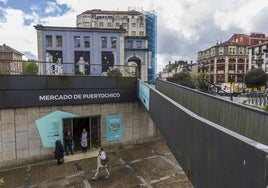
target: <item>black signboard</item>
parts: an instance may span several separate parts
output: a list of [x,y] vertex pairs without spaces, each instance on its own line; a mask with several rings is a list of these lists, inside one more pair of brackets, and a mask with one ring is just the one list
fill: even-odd
[[137,101],[137,82],[135,78],[122,78],[122,79],[106,77],[71,76],[68,78],[61,76],[0,76],[0,108],[10,108],[23,107],[44,106],[67,105],[113,103],[128,102]]

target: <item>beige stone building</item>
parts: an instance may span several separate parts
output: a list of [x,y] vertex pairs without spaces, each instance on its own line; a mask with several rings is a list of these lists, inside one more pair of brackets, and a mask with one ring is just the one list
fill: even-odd
[[18,74],[22,73],[22,58],[23,54],[20,52],[16,50],[5,44],[1,45],[0,46],[0,74]]
[[134,10],[128,11],[107,11],[99,9],[94,9],[92,10],[88,10],[78,15],[76,21],[76,26],[78,27],[93,28],[106,28],[117,29],[121,28],[126,29],[126,36],[145,36],[146,34],[146,22],[145,15],[142,13]]
[[254,45],[259,46],[256,44],[262,43],[267,40],[266,34],[258,33],[251,33],[250,35],[240,34],[234,34],[230,39],[225,42],[219,43],[207,49],[198,52],[198,60],[197,60],[199,67],[199,72],[204,71],[208,73],[210,77],[210,82],[217,84],[233,82],[242,84],[244,81],[244,76],[250,68],[249,65],[252,58],[249,54],[249,46]]
[[262,68],[268,75],[268,42],[266,41],[263,42],[258,44],[252,45],[248,47],[249,55],[249,69],[256,68]]

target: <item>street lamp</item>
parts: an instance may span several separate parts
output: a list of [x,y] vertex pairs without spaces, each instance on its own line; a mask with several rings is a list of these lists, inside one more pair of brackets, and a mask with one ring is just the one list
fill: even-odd
[[200,69],[201,67],[202,73],[202,79],[201,77],[202,81],[201,84],[201,88],[204,92],[205,86],[205,74],[204,76],[206,66],[206,62],[204,61],[202,61],[201,65]]
[[230,100],[233,101],[233,84],[234,82],[233,75],[230,75],[230,80],[229,78],[230,84]]

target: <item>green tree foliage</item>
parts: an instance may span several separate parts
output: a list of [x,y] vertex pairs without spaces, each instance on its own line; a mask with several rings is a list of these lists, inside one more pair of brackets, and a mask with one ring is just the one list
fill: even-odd
[[173,77],[169,77],[168,76],[167,81],[173,82],[184,86],[190,87],[194,87],[193,86],[191,82],[191,77],[189,72],[181,72],[174,74]]
[[207,81],[209,77],[207,73],[204,73],[202,72],[198,74],[191,74],[191,82],[194,87],[194,88],[202,90],[206,90],[208,86],[207,87],[207,82],[205,82],[206,79]]
[[23,74],[26,75],[37,75],[38,73],[38,65],[34,62],[23,62],[22,67],[23,65]]
[[256,87],[259,90],[260,87],[265,85],[267,81],[267,76],[265,72],[260,68],[255,68],[257,69],[251,69],[245,76],[245,85],[246,83],[247,87],[252,88]]
[[0,178],[0,186],[4,184],[4,179],[2,178]]
[[108,76],[113,77],[122,77],[122,74],[119,69],[112,69],[108,71],[107,74]]
[[207,83],[204,81],[209,79],[209,75],[205,72],[201,72],[197,75],[196,86],[196,87],[200,89],[201,90],[207,90]]

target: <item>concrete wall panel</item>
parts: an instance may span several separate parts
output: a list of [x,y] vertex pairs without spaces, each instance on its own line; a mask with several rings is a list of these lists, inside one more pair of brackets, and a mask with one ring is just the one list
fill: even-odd
[[[150,89],[150,109],[149,113],[152,119],[166,140],[170,149],[192,183],[197,188],[245,188],[267,188],[268,150],[268,146],[262,144],[223,127],[208,120],[193,112],[154,89]],[[258,134],[259,130],[255,130],[256,127],[252,128],[248,125],[246,129],[246,133]],[[247,115],[256,120],[253,116],[255,112],[250,110]],[[236,113],[235,110],[230,110],[228,107],[224,109],[228,114],[228,110],[232,113]],[[264,117],[260,117],[259,121],[263,121]],[[204,100],[201,95],[199,100]],[[226,123],[232,123],[228,119]],[[205,108],[198,106],[203,110]],[[185,98],[182,102],[185,103]]]
[[263,111],[240,104],[231,102],[231,101],[219,98],[205,93],[172,83],[161,80],[157,80],[155,88],[159,91],[177,102],[181,105],[197,114],[202,117],[247,137],[264,144],[268,146],[268,126],[266,126],[268,121],[268,113]]
[[16,158],[16,152],[15,148],[16,148],[15,146],[16,142],[14,141],[12,142],[4,142],[3,145],[3,160],[17,159]]

